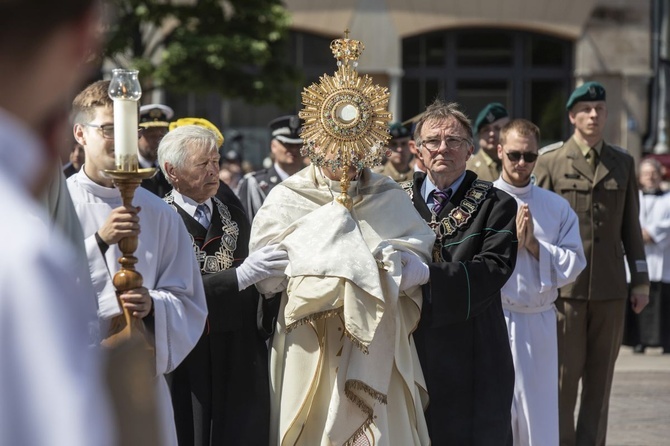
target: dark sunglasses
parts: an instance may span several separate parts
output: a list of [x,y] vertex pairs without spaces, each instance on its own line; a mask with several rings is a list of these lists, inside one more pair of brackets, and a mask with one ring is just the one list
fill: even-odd
[[513,162],[518,162],[522,157],[526,163],[532,163],[536,161],[538,157],[537,153],[524,152],[516,151],[505,152],[509,160]]

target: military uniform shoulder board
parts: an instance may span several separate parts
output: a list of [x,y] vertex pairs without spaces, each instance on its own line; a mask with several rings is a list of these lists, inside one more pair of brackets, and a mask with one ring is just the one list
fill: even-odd
[[407,181],[399,182],[398,185],[409,195],[410,199],[413,199],[413,180],[411,180]]
[[564,145],[564,141],[560,141],[555,143],[554,143],[541,148],[538,152],[539,156],[549,152],[556,150],[560,148]]

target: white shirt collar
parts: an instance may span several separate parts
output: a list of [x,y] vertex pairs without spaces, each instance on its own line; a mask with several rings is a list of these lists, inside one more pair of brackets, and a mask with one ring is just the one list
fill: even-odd
[[281,169],[277,163],[274,163],[274,168],[277,172],[282,181],[286,180],[290,175],[282,169]]
[[[172,194],[174,199],[174,203],[180,207],[191,216],[195,216],[197,206],[202,203],[198,203],[194,200],[181,194],[176,189],[172,189]],[[212,199],[210,198],[205,201],[204,203],[209,209],[211,216],[213,208]]]

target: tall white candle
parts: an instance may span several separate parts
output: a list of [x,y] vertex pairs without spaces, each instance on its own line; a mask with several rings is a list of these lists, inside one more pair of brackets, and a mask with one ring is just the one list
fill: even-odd
[[137,170],[138,166],[138,116],[137,101],[130,99],[113,99],[114,123],[114,145],[116,166],[118,170],[131,171]]

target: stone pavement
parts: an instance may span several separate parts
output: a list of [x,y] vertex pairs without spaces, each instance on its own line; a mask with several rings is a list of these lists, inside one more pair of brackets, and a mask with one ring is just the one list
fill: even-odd
[[610,402],[609,423],[607,439],[607,446],[670,446],[670,355],[663,355],[661,349],[649,349],[643,354],[634,354],[631,347],[622,347],[616,365]]

